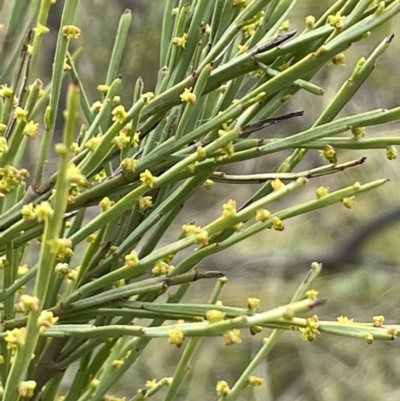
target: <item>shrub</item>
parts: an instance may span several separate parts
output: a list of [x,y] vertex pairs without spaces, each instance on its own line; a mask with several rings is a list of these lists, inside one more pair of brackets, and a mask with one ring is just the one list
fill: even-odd
[[[301,338],[312,342],[320,332],[364,339],[368,344],[375,340],[392,340],[396,335],[396,326],[385,327],[383,316],[375,316],[370,323],[355,323],[343,316],[337,321],[320,321],[315,313],[306,318],[298,316],[324,303],[311,287],[321,268],[316,261],[288,304],[259,312],[259,300],[251,297],[242,309],[221,304],[220,295],[227,281],[222,272],[195,270],[200,261],[267,229],[283,231],[286,219],[339,203],[350,209],[360,193],[382,186],[388,180],[380,178],[329,191],[327,186],[314,188],[315,195],[306,201],[283,207],[283,199],[318,178],[361,165],[363,158],[338,163],[335,149],[387,149],[387,158],[395,158],[396,137],[364,137],[365,127],[400,120],[400,108],[375,110],[336,119],[372,71],[377,60],[393,40],[393,36],[386,37],[369,56],[358,61],[352,74],[310,128],[287,136],[262,138],[258,133],[271,126],[302,115],[302,110],[274,115],[299,90],[322,96],[324,90],[312,82],[314,75],[328,64],[343,64],[344,53],[354,42],[368,39],[369,32],[395,16],[400,10],[400,2],[338,1],[319,18],[307,17],[303,33],[289,32],[288,21],[294,1],[247,0],[219,1],[196,0],[177,6],[173,0],[166,0],[160,47],[160,72],[154,92],[148,92],[142,80],[138,79],[129,102],[120,101],[122,80],[118,73],[132,15],[128,10],[121,17],[105,80],[98,77],[101,101],[90,101],[70,44],[82,33],[73,23],[79,0],[65,0],[58,35],[51,82],[43,86],[36,64],[46,51],[43,43],[51,0],[31,4],[28,14],[22,2],[15,1],[5,28],[1,58],[0,126],[1,186],[0,244],[3,289],[0,295],[3,306],[0,369],[3,399],[9,401],[24,399],[73,401],[115,399],[107,394],[132,365],[142,363],[137,359],[152,339],[162,337],[183,352],[172,377],[147,382],[147,389],[131,396],[132,401],[151,396],[167,385],[165,400],[173,400],[184,382],[188,367],[205,337],[221,337],[221,344],[230,345],[241,343],[240,330],[247,329],[254,335],[265,329],[272,329],[260,349],[231,386],[221,378],[215,380],[217,395],[224,400],[236,400],[245,386],[258,387],[263,381],[252,374],[286,330],[297,330]],[[242,206],[232,199],[220,202],[221,211],[204,226],[188,221],[174,241],[167,236],[186,202],[197,194],[202,186],[209,188],[222,182],[241,185],[262,184]],[[223,166],[274,155],[278,161],[272,173],[229,175]],[[54,145],[58,167],[48,176],[44,166],[51,155],[63,82],[68,82],[62,140]],[[182,302],[190,284],[198,280],[215,280],[215,288],[203,304]],[[293,172],[301,161],[307,159],[309,149],[319,149],[322,159],[319,167]],[[68,390],[60,387],[66,371],[78,361],[78,369]],[[31,153],[31,141],[39,143],[27,170],[24,166]],[[280,151],[292,151],[283,161]],[[31,240],[39,241],[39,252]]]

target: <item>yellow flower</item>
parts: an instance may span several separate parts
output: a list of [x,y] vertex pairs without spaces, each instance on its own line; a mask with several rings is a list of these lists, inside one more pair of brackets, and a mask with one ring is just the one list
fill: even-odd
[[49,28],[39,23],[38,23],[34,29],[33,29],[36,34],[36,35],[40,36],[45,34],[49,32],[50,30]]
[[228,203],[223,204],[223,209],[222,216],[226,218],[231,218],[235,217],[237,213],[236,206],[236,201],[231,199],[227,202]]
[[108,85],[103,84],[99,84],[97,87],[97,90],[105,95],[107,94],[110,88],[110,86]]
[[14,93],[13,90],[6,85],[1,85],[0,88],[0,97],[6,97],[10,98],[13,97]]
[[40,317],[38,319],[37,323],[41,333],[42,333],[52,326],[57,322],[59,318],[58,317],[54,317],[53,312],[45,310],[44,309],[41,313]]
[[135,171],[136,166],[138,161],[136,159],[132,158],[124,158],[126,159],[122,160],[120,165],[124,172],[131,172]]
[[258,310],[260,306],[260,299],[256,298],[248,298],[247,301],[247,308],[252,311]]
[[7,139],[3,137],[0,137],[0,157],[4,155],[4,154],[8,152],[8,148]]
[[356,205],[355,198],[355,196],[350,196],[352,197],[346,197],[342,199],[342,202],[345,207],[349,209],[350,209]]
[[357,138],[357,137],[361,137],[365,136],[365,127],[352,127],[351,130],[352,134]]
[[334,15],[332,15],[328,16],[327,22],[332,26],[336,28],[337,29],[341,29],[343,26],[343,17],[339,11]]
[[122,129],[116,137],[115,136],[112,142],[120,149],[123,149],[131,141],[131,137],[127,136],[126,132],[123,130]]
[[135,132],[132,138],[131,142],[133,146],[133,147],[137,147],[139,146],[140,132]]
[[30,380],[26,381],[22,381],[19,385],[18,390],[21,397],[26,398],[32,398],[34,394],[34,391],[36,387],[37,382],[33,380]]
[[150,389],[156,386],[157,382],[156,379],[151,379],[153,380],[147,380],[145,386]]
[[99,203],[100,208],[101,206],[102,211],[105,211],[109,209],[113,206],[114,202],[109,199],[108,197],[104,197]]
[[242,341],[240,337],[240,330],[236,329],[235,329],[228,331],[224,332],[223,337],[225,346],[226,345],[231,345],[241,343]]
[[26,332],[25,328],[14,328],[16,329],[6,331],[6,335],[4,339],[7,344],[7,349],[11,350],[12,349],[17,349],[22,345],[25,343],[26,336]]
[[384,316],[383,315],[379,315],[377,316],[373,316],[373,319],[372,317],[374,327],[382,327],[385,320]]
[[180,96],[180,97],[183,103],[184,102],[191,103],[195,103],[196,101],[196,95],[191,92],[192,88],[185,88],[183,93]]
[[19,123],[23,122],[27,122],[27,119],[28,111],[25,110],[18,106],[15,110],[14,113],[14,117],[17,121]]
[[162,260],[160,260],[156,262],[154,268],[153,266],[152,272],[155,276],[159,276],[168,274],[169,272],[173,270],[173,266],[170,265],[164,261]]
[[134,250],[132,250],[129,254],[125,256],[125,262],[128,268],[129,267],[134,267],[138,265],[139,261],[138,255],[136,251]]
[[305,21],[308,28],[312,28],[314,26],[315,22],[315,17],[311,15],[310,15],[305,18]]
[[216,389],[218,395],[221,396],[228,394],[230,390],[230,388],[227,382],[223,380],[221,380],[217,382]]
[[152,207],[153,206],[152,197],[150,196],[147,196],[139,198],[138,202],[139,204],[139,209],[144,211]]
[[289,20],[285,20],[284,23],[283,21],[279,28],[279,31],[288,31],[290,28],[290,22]]
[[44,201],[34,207],[34,212],[38,221],[39,222],[48,221],[53,214],[54,212],[49,202],[45,201]]
[[187,33],[184,33],[183,36],[179,37],[176,37],[172,38],[172,43],[179,47],[183,48],[184,49],[186,45],[188,36]]
[[28,122],[24,128],[23,132],[24,134],[25,135],[31,138],[35,138],[37,136],[39,124],[34,122],[33,120],[32,120]]
[[118,123],[123,124],[127,116],[127,112],[125,110],[124,106],[120,105],[119,105],[113,109],[112,113],[113,117],[112,119],[113,121],[117,121]]
[[80,28],[74,25],[64,25],[62,29],[63,35],[67,37],[68,39],[77,38],[78,38],[81,32]]
[[101,143],[102,138],[101,134],[100,134],[95,137],[90,139],[85,143],[85,147],[90,150],[92,151],[93,150]]
[[175,345],[179,348],[182,344],[184,339],[184,335],[182,331],[182,330],[177,327],[175,328],[170,330],[169,333],[169,338],[168,342]]
[[21,210],[21,212],[24,221],[28,221],[33,220],[36,216],[35,212],[34,211],[34,205],[31,203],[24,205]]
[[35,311],[37,311],[39,309],[39,305],[40,303],[38,298],[25,294],[20,297],[21,301],[20,303],[22,307],[22,310],[26,312]]
[[312,342],[316,337],[316,335],[320,333],[318,329],[319,324],[319,320],[317,314],[306,320],[306,327],[302,328],[299,328],[300,333],[301,331],[301,336],[302,340],[306,340]]
[[316,191],[316,195],[318,199],[322,198],[328,194],[329,189],[328,187],[324,187],[323,186],[319,187]]
[[278,178],[277,178],[272,181],[271,180],[271,185],[274,190],[275,191],[276,191],[285,187],[285,184]]
[[248,380],[248,384],[252,387],[261,387],[259,386],[263,385],[263,379],[255,376],[250,376]]
[[206,317],[208,322],[212,323],[220,321],[224,319],[226,314],[227,313],[217,310],[211,309],[206,312]]
[[345,316],[341,315],[341,316],[337,318],[337,321],[340,323],[346,324],[353,323],[354,321],[354,320],[352,317],[351,319]]
[[316,300],[317,298],[317,296],[319,292],[313,289],[311,289],[306,292],[306,298],[313,300]]
[[140,174],[140,180],[143,184],[148,186],[151,188],[154,186],[155,178],[147,168],[143,173]]
[[388,160],[395,160],[397,157],[397,150],[393,145],[392,147],[391,145],[386,148],[386,156]]
[[278,231],[282,231],[284,230],[284,226],[281,220],[276,216],[275,215],[272,219],[272,228]]
[[255,217],[256,221],[260,221],[263,222],[267,220],[271,215],[271,212],[265,209],[260,209],[256,211],[256,215]]

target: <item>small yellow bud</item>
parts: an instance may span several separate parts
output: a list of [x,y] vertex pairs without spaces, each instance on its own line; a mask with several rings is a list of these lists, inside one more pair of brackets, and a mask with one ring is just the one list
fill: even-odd
[[[90,108],[91,111],[95,114],[96,114],[100,111],[102,107],[102,103],[99,101],[95,101]],[[103,87],[100,85],[98,87],[99,90],[99,87]],[[107,86],[107,92],[109,88]]]
[[305,20],[307,27],[307,28],[312,29],[315,23],[315,17],[311,15],[310,15],[306,17]]
[[351,319],[345,316],[342,315],[338,317],[337,320],[340,323],[346,324],[350,324],[354,322],[354,320],[352,317]]
[[253,335],[253,336],[261,332],[262,330],[262,326],[251,326],[249,329],[251,335]]
[[255,376],[250,376],[248,380],[248,385],[252,387],[259,387],[263,385],[263,379],[260,378]]
[[125,262],[128,267],[134,267],[138,265],[139,261],[138,255],[136,251],[134,250],[132,250],[129,254],[125,256]]
[[213,186],[214,183],[215,182],[210,179],[208,179],[203,183],[205,184],[203,184],[206,189],[211,189],[212,185]]
[[223,320],[225,317],[226,313],[224,312],[212,309],[213,310],[208,310],[206,313],[206,317],[208,322],[213,323]]
[[179,348],[181,347],[183,343],[184,337],[182,330],[177,327],[175,328],[170,330],[169,333],[169,338],[168,342],[175,345]]
[[88,140],[85,144],[85,148],[86,148],[92,151],[98,147],[98,146],[101,142],[102,138],[101,134],[98,135]]
[[176,37],[172,38],[172,44],[174,44],[178,47],[180,47],[184,49],[186,45],[188,36],[187,33],[184,33],[183,36],[179,37]]
[[277,217],[275,215],[272,219],[272,228],[278,231],[283,231],[284,229],[284,227],[283,222]]
[[255,311],[259,309],[260,307],[260,299],[256,298],[248,298],[247,301],[247,307],[249,311]]
[[197,152],[198,156],[200,159],[204,159],[206,156],[206,152],[204,148],[205,147],[199,146],[197,148]]
[[319,151],[319,153],[322,158],[330,163],[336,164],[338,160],[337,157],[335,149],[330,145],[325,145],[321,151]]
[[393,145],[392,147],[391,145],[386,148],[386,156],[388,160],[395,160],[397,157],[397,150]]
[[342,202],[345,207],[349,209],[350,209],[356,205],[355,198],[355,196],[350,196],[352,197],[346,197],[342,199]]
[[230,388],[227,382],[223,380],[219,380],[221,381],[218,381],[216,387],[216,391],[219,396],[223,396],[228,394],[230,390]]
[[357,138],[365,136],[365,127],[352,127],[351,130],[352,134]]
[[120,359],[115,359],[117,360],[112,361],[112,366],[115,367],[119,367],[123,365],[124,363],[124,361]]
[[345,57],[344,53],[339,53],[331,59],[331,61],[332,65],[343,66],[344,66]]
[[327,195],[329,191],[329,187],[319,187],[316,191],[317,200],[318,199],[320,199]]
[[374,327],[382,327],[385,320],[384,316],[383,315],[379,315],[377,316],[373,316],[373,319],[372,317]]
[[285,184],[279,179],[277,178],[272,181],[271,180],[271,185],[274,190],[275,191],[279,190],[285,187]]
[[236,201],[231,199],[227,202],[228,203],[223,204],[223,209],[222,216],[226,218],[231,218],[235,217],[237,213],[236,208]]
[[317,296],[319,292],[313,289],[311,289],[307,291],[305,295],[307,296],[305,297],[312,300],[316,300],[317,298]]
[[370,333],[369,333],[364,336],[366,337],[364,337],[367,343],[367,344],[371,345],[373,342],[374,338],[372,334]]
[[35,121],[31,120],[26,125],[23,130],[23,134],[30,138],[36,138],[38,131],[39,124],[34,122]]
[[103,94],[106,95],[109,91],[110,87],[109,85],[101,84],[97,86],[97,90]]
[[45,310],[44,309],[41,313],[40,317],[38,319],[37,324],[40,329],[41,334],[42,333],[53,326],[58,320],[59,319],[58,317],[54,317],[53,312]]
[[67,37],[69,39],[78,38],[81,32],[80,28],[74,25],[64,25],[62,29],[63,35]]
[[152,270],[152,273],[156,276],[166,275],[167,274],[173,270],[173,266],[169,265],[169,264],[162,260],[158,260]]
[[109,199],[108,197],[104,197],[99,203],[100,208],[101,206],[102,211],[104,211],[108,210],[113,206],[114,202]]
[[290,308],[286,308],[283,314],[283,317],[284,319],[289,321],[293,319],[294,315],[294,311]]
[[123,171],[126,172],[134,172],[138,161],[136,159],[132,158],[127,158],[122,160],[120,165]]
[[139,198],[138,202],[139,206],[139,209],[143,211],[148,210],[146,209],[152,208],[153,205],[152,198],[151,196],[147,196]]
[[240,330],[236,329],[235,329],[228,331],[224,332],[223,337],[225,346],[226,345],[231,345],[241,343],[242,341],[240,337]]
[[49,28],[39,23],[38,23],[34,29],[33,29],[35,33],[37,36],[41,36],[49,32],[50,30]]
[[284,23],[283,21],[279,28],[279,31],[288,31],[290,28],[290,22],[289,20],[285,20]]
[[38,221],[39,222],[48,221],[52,216],[54,212],[49,202],[45,201],[44,201],[34,207],[34,212]]
[[34,394],[34,391],[36,387],[37,382],[33,380],[29,380],[27,381],[23,381],[19,384],[18,389],[18,391],[21,397],[28,398],[32,398]]
[[332,26],[336,28],[336,29],[340,29],[343,28],[343,18],[340,12],[338,12],[334,15],[332,15],[328,16],[327,22]]
[[24,295],[22,295],[20,299],[21,301],[21,305],[24,311],[28,313],[31,311],[35,311],[39,310],[40,302],[38,298],[36,297],[30,296],[26,294]]
[[263,222],[267,220],[271,215],[271,214],[272,213],[265,209],[260,209],[256,211],[256,215],[255,217],[256,221],[260,221]]
[[157,382],[156,379],[151,379],[153,380],[147,380],[145,386],[150,389],[156,386]]

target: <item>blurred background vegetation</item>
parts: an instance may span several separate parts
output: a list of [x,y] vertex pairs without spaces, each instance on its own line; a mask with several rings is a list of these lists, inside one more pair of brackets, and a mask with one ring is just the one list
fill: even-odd
[[[325,274],[316,282],[321,297],[329,300],[318,312],[321,319],[345,315],[358,320],[370,320],[373,315],[384,314],[388,322],[399,322],[400,265],[400,168],[398,160],[388,161],[384,151],[358,153],[338,150],[339,161],[367,156],[367,161],[362,167],[328,178],[332,189],[358,180],[365,181],[387,177],[391,182],[359,200],[355,208],[348,210],[339,205],[288,221],[283,233],[266,231],[232,249],[202,263],[202,267],[224,271],[230,280],[221,301],[243,307],[249,296],[261,298],[261,306],[275,306],[287,303],[312,260],[326,261]],[[322,336],[313,343],[302,343],[297,333],[286,333],[270,356],[255,374],[265,379],[267,385],[251,393],[244,393],[242,399],[271,400],[398,400],[400,396],[398,381],[400,374],[400,356],[393,344],[378,343],[368,346],[362,341]],[[76,24],[83,30],[76,46],[82,46],[78,67],[91,102],[101,99],[96,85],[104,83],[107,63],[120,16],[126,7],[133,11],[133,22],[120,73],[124,81],[122,98],[131,99],[134,84],[139,75],[144,79],[145,91],[153,91],[159,69],[159,40],[164,0],[87,0],[80,3]],[[399,105],[400,81],[397,76],[400,50],[400,22],[398,18],[371,34],[370,40],[357,43],[347,51],[344,66],[328,66],[312,80],[326,92],[321,98],[301,91],[285,106],[287,112],[304,108],[305,116],[268,128],[283,136],[310,127],[351,72],[360,56],[367,57],[375,46],[388,34],[394,32],[396,36],[388,51],[381,57],[375,71],[340,116],[353,114],[381,107],[388,108]],[[244,364],[260,346],[261,336],[251,339],[248,335],[240,346],[224,347],[219,339],[207,341],[192,367],[200,380],[190,382],[191,374],[179,400],[208,399],[215,399],[215,382],[222,379],[232,382],[238,377]],[[142,356],[140,365],[132,370],[119,390],[121,395],[132,396],[147,380],[171,375],[182,350],[162,346],[163,340],[155,340]],[[210,191],[204,189],[188,203],[176,223],[176,232],[168,233],[175,239],[182,223],[193,221],[201,225],[217,212],[222,201],[233,197],[241,205],[253,190],[218,184]],[[51,34],[44,36],[48,59],[43,59],[33,74],[48,84],[62,4],[59,0],[51,10],[50,23]],[[327,0],[299,2],[293,14],[297,18],[290,21],[290,30],[303,30],[305,17],[311,14],[318,16],[334,1]],[[257,173],[273,171],[288,154],[282,153],[262,158],[255,163],[243,163],[225,170]],[[205,300],[212,284],[195,284],[185,301]],[[349,253],[342,247],[361,230],[371,233],[358,249],[353,246]],[[307,158],[307,165],[298,166],[301,170],[322,164],[317,151],[311,151],[313,156]],[[385,127],[392,132],[373,132],[374,126],[367,129],[376,136],[395,135],[399,132],[399,123]],[[362,228],[374,216],[378,223],[388,211],[392,213],[388,219],[392,224],[380,228],[376,222]],[[0,21],[4,19],[14,2],[6,2]],[[295,203],[297,197],[307,196],[304,191],[283,202]],[[311,190],[326,183],[321,178]],[[270,136],[267,128],[264,135]]]

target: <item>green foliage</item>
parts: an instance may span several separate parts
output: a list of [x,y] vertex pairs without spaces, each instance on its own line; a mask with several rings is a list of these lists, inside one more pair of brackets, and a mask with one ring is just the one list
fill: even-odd
[[[101,101],[91,102],[76,61],[81,51],[70,52],[71,44],[82,32],[74,24],[79,0],[65,0],[53,64],[51,83],[46,86],[40,81],[39,60],[46,51],[43,43],[51,0],[33,1],[15,1],[7,22],[0,57],[0,230],[3,317],[0,338],[2,397],[8,401],[31,399],[78,401],[112,399],[108,392],[135,363],[152,339],[160,338],[181,349],[181,357],[172,377],[148,382],[147,398],[165,389],[164,400],[174,400],[204,338],[221,337],[221,346],[241,343],[240,329],[248,329],[254,336],[262,330],[270,330],[263,344],[235,382],[228,385],[222,377],[214,381],[220,400],[237,400],[244,389],[259,387],[263,381],[252,374],[286,330],[297,330],[302,339],[312,341],[322,332],[366,340],[393,340],[397,333],[397,326],[386,327],[382,316],[375,316],[370,323],[355,323],[344,317],[336,321],[319,321],[317,314],[306,318],[298,316],[324,303],[311,288],[322,267],[316,262],[287,305],[261,311],[258,298],[249,298],[247,308],[224,306],[219,299],[227,280],[221,272],[195,270],[200,261],[268,229],[283,231],[286,219],[339,203],[350,209],[360,193],[382,186],[387,181],[382,177],[366,183],[355,182],[330,193],[327,187],[314,188],[315,195],[307,200],[284,208],[282,200],[293,191],[302,191],[313,179],[362,165],[364,158],[338,163],[335,149],[386,149],[389,160],[396,157],[394,145],[400,145],[399,137],[364,137],[364,127],[400,120],[400,108],[374,110],[335,119],[373,70],[376,62],[394,38],[386,37],[367,58],[361,58],[334,98],[310,128],[285,137],[258,137],[258,132],[289,119],[300,117],[302,112],[274,114],[300,90],[320,97],[324,90],[311,81],[317,72],[343,63],[344,53],[355,41],[368,40],[369,32],[393,18],[400,10],[400,1],[336,1],[320,18],[306,17],[303,33],[288,32],[288,23],[295,1],[253,0],[165,2],[160,48],[160,71],[154,92],[145,92],[145,83],[139,78],[128,103],[121,102],[123,79],[118,74],[132,16],[128,10],[121,17],[104,82],[98,82]],[[238,206],[235,200],[221,201],[221,212],[202,226],[187,221],[174,241],[166,234],[173,229],[186,202],[201,192],[202,185],[211,190],[220,183],[243,185],[262,184],[244,205]],[[224,172],[225,166],[270,155],[280,161],[271,173],[234,175]],[[55,145],[57,166],[48,177],[45,171],[46,160],[51,160],[63,82],[68,82],[62,142]],[[181,302],[193,281],[215,280],[214,289],[204,304]],[[309,149],[320,149],[321,165],[308,170],[292,172],[307,155]],[[61,386],[64,375],[75,362],[79,367],[68,390]],[[35,156],[28,168],[24,168],[33,146]],[[144,399],[144,392],[131,395],[130,401]],[[39,239],[39,252],[34,251],[34,239]],[[281,151],[292,152],[282,160]]]

